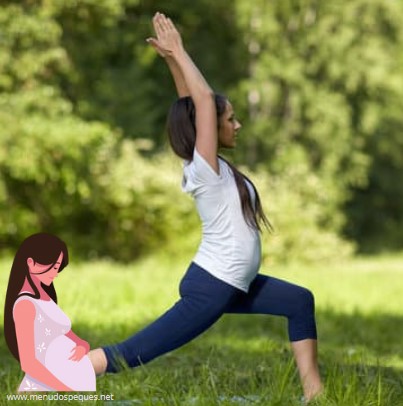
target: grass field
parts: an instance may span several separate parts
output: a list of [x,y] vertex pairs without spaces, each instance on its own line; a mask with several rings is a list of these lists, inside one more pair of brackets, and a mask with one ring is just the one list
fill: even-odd
[[[311,289],[315,293],[319,336],[320,365],[326,389],[324,395],[314,405],[361,406],[403,406],[403,255],[390,256],[354,259],[346,263],[317,266],[295,265],[263,270],[269,274],[301,284]],[[96,402],[107,405],[207,405],[274,405],[283,406],[300,405],[302,393],[287,341],[285,319],[264,316],[225,315],[218,323],[202,336],[178,350],[137,369],[99,378],[97,384],[97,394],[113,394],[114,401]],[[178,297],[178,283],[186,268],[188,260],[160,256],[148,258],[129,266],[105,262],[78,264],[72,263],[60,274],[55,283],[61,307],[71,318],[75,332],[90,342],[92,347],[119,341],[146,325],[173,303]],[[23,375],[17,363],[10,355],[1,334],[0,404],[17,404],[21,402],[7,402],[6,395],[14,393]],[[2,259],[0,263],[0,291],[5,293],[11,259]],[[61,402],[42,402],[37,404],[61,404]],[[83,404],[75,401],[65,404]]]

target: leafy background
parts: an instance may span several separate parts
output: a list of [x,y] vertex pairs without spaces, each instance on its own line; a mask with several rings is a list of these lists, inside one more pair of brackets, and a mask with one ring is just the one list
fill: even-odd
[[56,233],[64,239],[77,258],[88,259],[104,257],[130,262],[154,250],[194,252],[199,236],[199,224],[190,199],[180,191],[181,163],[168,151],[165,130],[166,113],[176,94],[165,64],[145,42],[151,31],[150,19],[156,10],[168,13],[178,25],[189,51],[215,89],[229,96],[243,125],[238,150],[224,153],[254,179],[260,191],[267,212],[276,229],[275,235],[264,237],[268,261],[318,261],[347,256],[354,252],[378,252],[402,249],[403,243],[403,184],[400,180],[403,167],[403,111],[403,8],[401,2],[376,0],[335,1],[287,0],[279,2],[230,0],[188,2],[181,0],[169,3],[147,0],[54,0],[2,1],[0,8],[0,226],[0,250],[12,253],[27,235],[41,230]]

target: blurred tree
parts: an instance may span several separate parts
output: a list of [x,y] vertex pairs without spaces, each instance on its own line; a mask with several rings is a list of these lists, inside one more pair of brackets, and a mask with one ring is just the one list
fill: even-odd
[[64,0],[52,3],[50,7],[63,32],[61,44],[68,54],[75,73],[62,86],[64,94],[72,103],[77,114],[86,119],[101,120],[121,129],[125,137],[136,138],[149,138],[161,144],[167,111],[175,96],[175,91],[168,71],[156,53],[145,41],[152,33],[151,18],[157,10],[168,13],[177,22],[191,53],[209,78],[213,78],[214,87],[224,90],[231,84],[238,81],[243,74],[240,63],[227,64],[223,70],[223,61],[235,61],[248,55],[240,45],[241,41],[234,16],[234,6],[231,0],[212,1],[206,0],[195,2],[190,5],[188,1],[180,0],[162,5],[154,0],[82,0],[78,2]]
[[396,99],[390,97],[385,104],[380,120],[375,130],[365,146],[365,150],[373,160],[368,172],[368,181],[365,185],[352,188],[352,197],[346,205],[346,210],[349,220],[346,227],[347,236],[355,239],[360,245],[361,250],[365,252],[381,252],[387,250],[401,250],[403,246],[403,184],[402,180],[403,174],[403,121],[402,117],[403,105],[403,94],[398,95],[403,87],[403,83],[396,87]]
[[[0,168],[0,191],[1,245],[7,245],[18,241],[31,230],[37,228],[42,209],[35,197],[42,192],[40,188],[31,191],[32,197],[31,202],[19,195],[25,189],[23,185],[31,179],[36,179],[40,184],[44,177],[40,163],[46,161],[46,148],[42,148],[43,144],[35,145],[38,140],[25,138],[23,128],[32,133],[38,126],[46,124],[59,129],[58,117],[65,115],[69,117],[72,105],[61,97],[57,84],[58,78],[64,75],[69,68],[67,55],[59,43],[61,29],[40,7],[25,4],[4,6],[0,8],[0,24],[1,28],[0,45]],[[18,143],[23,143],[19,149]]]
[[[394,115],[395,123],[392,129],[386,116],[384,106],[402,98],[402,69],[397,57],[402,45],[402,6],[397,2],[378,0],[370,2],[364,0],[319,2],[315,0],[288,0],[277,2],[237,0],[237,7],[239,20],[249,52],[249,74],[232,93],[240,106],[240,115],[246,117],[244,131],[248,136],[241,140],[240,158],[251,164],[263,164],[275,175],[292,180],[302,192],[312,195],[306,201],[308,206],[314,199],[322,203],[318,221],[325,229],[341,230],[345,223],[344,204],[351,199],[348,221],[355,231],[348,234],[361,241],[368,237],[368,227],[359,229],[358,224],[368,223],[371,216],[362,199],[351,193],[355,189],[364,193],[374,191],[373,187],[368,189],[368,169],[381,166],[378,138],[380,133],[394,131],[396,135],[390,134],[382,141],[391,151],[399,147],[397,131],[402,122],[402,116]],[[388,191],[379,178],[377,192],[372,197],[377,202]],[[392,207],[384,204],[377,208],[385,214]],[[401,214],[402,200],[399,201],[393,215]],[[373,227],[371,233],[378,233]],[[385,176],[389,172],[385,166]]]
[[[401,3],[391,1],[349,1],[286,0],[279,2],[236,0],[203,0],[196,2],[179,0],[165,4],[160,10],[169,14],[178,24],[190,52],[215,89],[229,95],[244,126],[233,159],[258,173],[257,182],[270,217],[279,232],[271,244],[273,256],[282,260],[289,258],[324,259],[352,249],[342,241],[342,231],[368,249],[385,246],[401,248],[403,240],[403,185],[399,181],[403,167],[401,132],[403,125],[402,107],[403,16]],[[197,244],[199,232],[190,200],[179,195],[180,170],[163,151],[164,123],[167,110],[175,95],[173,84],[165,65],[144,41],[151,33],[151,17],[161,4],[155,0],[11,0],[2,2],[0,9],[0,231],[0,248],[14,246],[30,233],[43,229],[67,236],[76,251],[84,256],[101,255],[130,260],[154,247]]]
[[2,27],[0,58],[0,212],[0,248],[16,247],[27,235],[41,230],[55,233],[65,238],[74,252],[82,257],[105,256],[126,260],[135,258],[169,238],[171,230],[175,230],[177,218],[181,218],[181,226],[192,224],[193,218],[188,216],[189,201],[172,206],[170,202],[178,200],[179,188],[173,190],[167,178],[176,179],[170,166],[163,169],[164,175],[157,176],[166,161],[155,158],[152,164],[139,155],[137,145],[132,141],[125,141],[120,133],[102,122],[86,121],[76,114],[74,104],[63,96],[61,85],[74,76],[73,66],[61,43],[62,31],[47,7],[32,2],[26,4],[5,6],[0,9],[0,23]]

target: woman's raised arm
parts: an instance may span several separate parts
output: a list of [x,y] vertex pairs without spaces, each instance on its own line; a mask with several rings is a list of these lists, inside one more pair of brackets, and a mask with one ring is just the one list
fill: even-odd
[[[178,97],[183,97],[190,96],[190,93],[186,85],[186,83],[182,73],[178,65],[175,60],[162,49],[159,46],[158,42],[155,38],[151,37],[147,38],[147,42],[155,49],[160,56],[164,58],[164,59],[167,64],[173,78],[177,91]],[[157,31],[157,27],[158,13],[153,16],[153,24],[155,35]]]
[[[182,76],[173,75],[178,91],[185,93],[187,90],[194,103],[196,111],[196,148],[199,153],[210,165],[218,174],[219,170],[217,155],[218,144],[217,127],[217,116],[215,102],[214,93],[203,76],[190,57],[183,46],[181,37],[171,20],[160,13],[156,13],[153,20],[154,27],[157,38],[149,39],[154,48],[161,51],[167,57],[172,58],[174,69],[178,68]],[[185,88],[180,83],[181,77],[184,82]],[[177,81],[179,79],[179,89]]]

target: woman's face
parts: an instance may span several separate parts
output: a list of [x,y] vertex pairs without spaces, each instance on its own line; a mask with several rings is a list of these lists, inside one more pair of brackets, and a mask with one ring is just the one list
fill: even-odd
[[[42,283],[48,286],[50,285],[58,274],[63,258],[63,252],[61,252],[55,264],[49,269],[52,264],[41,264],[36,262],[31,258],[27,258],[27,262],[29,269],[30,274],[32,278],[38,280]],[[45,270],[50,269],[47,271]]]
[[218,141],[219,147],[228,148],[234,148],[236,145],[236,141],[237,131],[241,128],[241,124],[239,122],[235,117],[232,105],[229,101],[227,101],[225,111],[219,120],[220,122],[218,134]]

